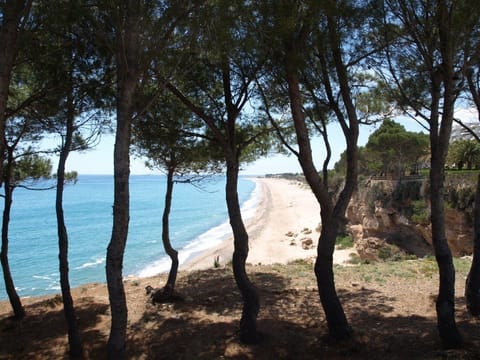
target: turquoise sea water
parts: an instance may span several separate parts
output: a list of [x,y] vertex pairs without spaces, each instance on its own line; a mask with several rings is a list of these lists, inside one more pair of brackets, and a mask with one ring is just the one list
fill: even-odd
[[[14,281],[20,296],[32,296],[57,292],[60,288],[58,270],[58,242],[55,212],[55,191],[30,191],[19,188],[15,190],[10,226],[10,236],[9,259]],[[70,280],[72,286],[93,282],[105,282],[105,261],[106,249],[111,236],[113,193],[113,177],[105,175],[80,175],[77,184],[66,186],[64,197],[64,207],[69,239]],[[199,187],[180,183],[175,185],[170,223],[172,245],[180,251],[179,257],[182,262],[219,243],[232,232],[227,219],[223,177],[216,177],[203,182]],[[168,270],[170,263],[163,250],[161,238],[161,227],[166,181],[164,176],[130,176],[130,218],[129,233],[124,261],[124,275],[149,276]],[[239,182],[239,195],[245,219],[252,215],[256,204],[255,183],[242,177]],[[2,273],[0,284],[0,299],[7,299]]]

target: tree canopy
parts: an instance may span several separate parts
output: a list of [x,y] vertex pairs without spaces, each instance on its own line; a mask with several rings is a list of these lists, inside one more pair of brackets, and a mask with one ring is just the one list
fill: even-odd
[[451,143],[449,148],[449,152],[447,156],[447,166],[458,169],[462,170],[463,169],[471,170],[480,168],[480,145],[478,141],[474,140],[456,140]]
[[364,170],[369,169],[370,174],[387,176],[387,175],[399,178],[407,174],[417,173],[420,162],[424,162],[428,157],[428,149],[429,145],[428,135],[424,133],[417,133],[406,131],[403,126],[389,119],[385,119],[377,130],[371,134],[366,145],[362,153],[362,161],[366,163],[361,169]]
[[[263,339],[256,322],[260,307],[259,292],[251,281],[246,266],[249,249],[249,235],[243,219],[238,194],[238,182],[242,165],[284,147],[298,159],[306,180],[320,206],[319,218],[322,222],[315,268],[320,299],[326,314],[330,335],[339,340],[353,336],[335,288],[332,256],[349,202],[357,187],[359,174],[401,177],[418,171],[420,164],[430,163],[430,201],[432,209],[432,237],[440,272],[440,284],[437,305],[439,332],[445,348],[459,347],[463,341],[456,328],[453,308],[455,271],[446,239],[443,188],[445,165],[478,169],[480,163],[479,144],[465,140],[449,143],[455,108],[462,102],[480,107],[479,93],[480,35],[479,5],[467,0],[451,1],[387,0],[303,1],[207,1],[185,0],[0,1],[0,148],[6,192],[28,178],[37,179],[50,171],[50,164],[39,157],[36,147],[46,135],[60,135],[58,181],[63,183],[68,152],[94,146],[107,125],[115,127],[113,221],[110,242],[106,251],[106,272],[112,321],[107,353],[113,358],[124,358],[128,317],[122,270],[129,229],[129,195],[130,156],[133,152],[148,159],[148,166],[162,168],[170,175],[201,172],[223,168],[226,180],[225,197],[234,243],[232,258],[233,275],[243,301],[240,329],[240,341],[256,344]],[[334,144],[329,131],[333,122],[340,127],[346,149],[336,166],[344,175],[344,184],[334,195],[328,178]],[[399,114],[409,116],[422,125],[428,134],[410,132],[392,119]],[[363,148],[358,146],[360,124],[370,125],[384,119]],[[320,168],[314,161],[316,151],[325,155]],[[316,136],[323,140],[322,149],[313,147]]]

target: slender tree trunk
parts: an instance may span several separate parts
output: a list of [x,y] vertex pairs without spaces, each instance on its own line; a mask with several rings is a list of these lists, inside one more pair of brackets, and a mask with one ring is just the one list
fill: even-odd
[[[431,161],[430,178],[430,195],[431,211],[432,241],[439,270],[439,293],[436,301],[437,325],[443,346],[448,349],[461,347],[463,341],[457,328],[455,318],[455,271],[451,252],[446,238],[445,223],[444,192],[444,171],[445,161],[448,149],[453,119],[453,113],[455,101],[455,87],[453,83],[453,67],[451,50],[444,31],[440,30],[442,57],[444,61],[440,71],[432,71],[431,80],[431,97],[430,134]],[[439,110],[442,93],[441,88],[443,83],[443,103],[441,114]],[[442,4],[440,8],[444,9]]]
[[315,264],[315,272],[321,303],[324,310],[328,326],[330,336],[336,340],[342,340],[350,338],[352,333],[352,329],[349,325],[342,306],[336,292],[333,269],[333,253],[339,225],[338,219],[331,218],[327,220],[322,217],[322,229],[318,247],[317,258]]
[[122,274],[123,266],[123,258],[128,234],[129,216],[129,162],[130,118],[129,111],[119,105],[117,116],[117,124],[116,139],[114,153],[114,196],[112,237],[107,249],[106,268],[106,274],[109,296],[111,311],[111,325],[110,334],[108,342],[108,354],[110,359],[121,359],[125,358],[125,350],[127,319],[127,306]]
[[[7,0],[3,6],[2,21],[0,29],[0,135],[2,140],[5,132],[6,110],[12,68],[17,52],[17,47],[20,25],[23,17],[28,15],[32,0]],[[0,165],[0,174],[3,174],[3,157],[5,146],[3,140],[0,142],[0,154],[1,158]],[[3,178],[0,175],[0,185]]]
[[9,239],[8,239],[10,215],[13,198],[13,192],[14,188],[11,184],[11,163],[13,160],[10,152],[8,152],[7,168],[5,170],[7,174],[4,180],[5,197],[4,200],[4,207],[2,223],[2,243],[0,255],[0,258],[7,294],[13,310],[15,319],[21,319],[25,316],[25,312],[23,306],[15,288],[9,265],[8,256]]
[[[256,321],[260,307],[259,295],[254,285],[250,282],[245,267],[248,254],[248,235],[242,220],[237,188],[238,184],[239,163],[238,156],[238,146],[236,141],[237,131],[236,121],[244,104],[240,105],[234,102],[231,89],[232,83],[229,61],[227,56],[222,56],[222,74],[224,102],[227,117],[227,121],[223,122],[221,127],[216,126],[219,121],[205,114],[202,110],[196,106],[177,89],[171,84],[167,82],[167,88],[183,103],[205,122],[212,132],[224,152],[227,170],[226,177],[226,200],[230,223],[234,238],[234,250],[232,264],[235,280],[243,299],[243,309],[240,324],[240,339],[243,343],[254,344],[261,342],[261,337],[257,330]],[[221,132],[225,129],[225,134]]]
[[257,331],[257,325],[256,321],[260,307],[259,296],[256,288],[250,281],[246,271],[246,260],[249,252],[248,235],[242,219],[237,189],[238,185],[238,178],[239,168],[237,160],[229,159],[227,162],[226,185],[226,199],[230,223],[234,238],[234,251],[232,261],[233,272],[235,280],[243,299],[243,305],[242,316],[240,322],[240,339],[243,343],[250,344],[258,343],[261,339],[260,335]]
[[335,289],[333,269],[333,255],[335,242],[338,229],[338,219],[333,216],[334,212],[332,201],[324,184],[314,166],[308,132],[303,111],[298,78],[293,60],[287,54],[286,63],[287,79],[290,105],[299,147],[299,161],[306,179],[321,207],[322,231],[317,249],[317,257],[315,268],[320,299],[326,316],[330,336],[338,340],[349,338],[352,332]]
[[56,204],[57,227],[59,246],[59,259],[60,281],[64,309],[64,313],[68,329],[68,338],[71,357],[77,358],[82,356],[83,352],[82,346],[73,300],[70,289],[69,276],[68,249],[68,235],[65,223],[63,204],[63,197],[65,177],[65,165],[71,148],[73,132],[73,123],[74,119],[73,111],[70,111],[67,121],[65,141],[63,145],[59,158],[57,173]]
[[333,269],[333,255],[335,248],[335,244],[340,225],[344,218],[346,210],[357,185],[358,165],[358,156],[357,145],[359,129],[357,116],[350,89],[348,72],[342,57],[341,40],[337,30],[338,23],[330,13],[328,13],[328,31],[333,60],[340,87],[340,91],[347,117],[346,118],[333,97],[325,60],[323,61],[324,73],[328,95],[343,131],[347,144],[346,154],[347,160],[346,178],[344,187],[339,195],[331,214],[327,212],[322,214],[322,233],[319,241],[317,261],[315,265],[315,269],[322,305],[325,310],[330,334],[337,340],[350,339],[352,332],[335,289]]
[[430,195],[431,211],[432,241],[439,270],[439,293],[436,301],[437,325],[443,346],[448,349],[461,346],[462,338],[457,328],[455,318],[455,271],[451,252],[446,238],[445,225],[444,192],[444,168],[453,117],[453,109],[449,108],[447,103],[452,102],[447,95],[447,89],[445,89],[443,114],[441,116],[441,122],[439,127],[440,88],[442,81],[449,83],[445,80],[446,76],[434,73],[432,77],[430,128],[431,165],[430,172]]
[[128,312],[122,274],[124,253],[128,234],[129,220],[129,189],[131,124],[133,112],[133,103],[138,77],[138,67],[140,43],[139,29],[140,13],[140,0],[129,0],[119,6],[122,19],[117,25],[116,42],[117,90],[117,121],[114,152],[114,195],[112,236],[107,249],[106,268],[106,274],[111,312],[111,326],[107,349],[109,359],[124,359],[126,355],[126,336]]
[[471,267],[466,281],[465,292],[467,307],[471,315],[478,317],[480,314],[480,174],[477,179],[477,184],[474,209],[474,223],[473,246],[473,258]]
[[170,293],[173,293],[175,286],[179,263],[178,256],[178,252],[172,247],[169,236],[169,219],[171,208],[172,199],[174,182],[173,181],[173,177],[174,169],[170,167],[168,170],[167,179],[167,188],[165,196],[165,203],[164,212],[162,218],[162,239],[165,250],[171,259],[172,262],[166,285],[166,287]]
[[431,211],[432,235],[432,241],[434,246],[436,259],[439,269],[440,280],[438,297],[436,301],[437,321],[440,337],[445,348],[454,348],[459,347],[462,343],[462,339],[455,322],[455,311],[454,302],[455,296],[454,292],[455,278],[455,271],[452,256],[445,234],[444,211],[443,188],[443,169],[432,162],[432,167],[430,173],[430,189]]
[[[444,192],[444,168],[449,145],[454,113],[454,107],[458,91],[454,82],[455,72],[454,57],[455,59],[454,42],[451,31],[452,25],[452,7],[442,0],[437,3],[437,17],[439,33],[439,45],[442,61],[440,68],[432,71],[432,98],[435,104],[430,126],[431,155],[430,188],[432,239],[439,271],[439,293],[436,301],[437,323],[440,337],[444,348],[449,349],[462,347],[463,339],[456,325],[455,316],[455,271],[451,252],[446,238],[445,225]],[[438,119],[439,112],[437,111],[441,92],[440,86],[443,82],[443,98],[440,127],[436,126]]]
[[167,176],[167,187],[165,195],[165,204],[162,219],[162,240],[165,251],[172,261],[171,266],[166,284],[163,289],[157,290],[152,296],[152,300],[155,302],[162,302],[171,298],[173,294],[175,287],[179,264],[178,256],[178,252],[172,247],[169,236],[169,219],[171,208],[174,183],[173,178],[175,168],[169,165]]
[[[478,317],[480,316],[480,174],[477,178],[477,183],[474,207],[474,221],[473,244],[473,256],[472,263],[466,282],[465,293],[467,308],[471,315]],[[468,86],[478,113],[478,119],[480,123],[480,94],[473,76],[474,72],[467,72],[467,76]]]

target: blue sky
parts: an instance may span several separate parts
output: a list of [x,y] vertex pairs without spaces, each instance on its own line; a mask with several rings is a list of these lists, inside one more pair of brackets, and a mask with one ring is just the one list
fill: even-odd
[[[81,153],[76,152],[71,154],[67,163],[67,171],[75,170],[80,174],[113,174],[113,155],[114,139],[113,135],[109,135],[103,137],[99,145],[94,149]],[[300,173],[301,169],[295,156],[277,155],[273,155],[266,158],[262,158],[251,164],[245,165],[241,173],[244,175],[260,175],[278,173]],[[345,142],[338,124],[332,124],[329,130],[333,152],[330,167],[332,167],[339,158],[345,147]],[[152,171],[144,166],[144,160],[132,156],[131,161],[131,174],[160,174],[160,171]],[[312,141],[312,147],[315,161],[318,169],[321,169],[322,163],[325,153],[321,140],[317,138]],[[415,121],[409,118],[401,118],[396,120],[405,126],[406,130],[418,132],[423,130],[421,126]],[[375,131],[376,127],[370,126],[360,128],[359,146],[365,145],[371,133]],[[476,111],[464,110],[457,111],[456,116],[463,119],[470,119],[473,121],[478,121]],[[56,167],[56,159],[53,159],[54,170]]]

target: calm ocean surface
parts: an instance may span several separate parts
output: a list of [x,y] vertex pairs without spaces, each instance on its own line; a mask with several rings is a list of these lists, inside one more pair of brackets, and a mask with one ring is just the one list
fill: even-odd
[[[55,191],[30,191],[19,188],[15,190],[10,225],[9,259],[14,282],[20,296],[31,296],[59,292],[58,255],[58,242],[55,209]],[[113,177],[106,175],[84,175],[79,177],[77,184],[65,186],[64,207],[69,239],[70,282],[72,286],[93,282],[105,282],[105,263],[106,249],[111,236],[113,193]],[[172,245],[178,250],[181,262],[219,243],[232,233],[228,223],[224,192],[225,182],[223,177],[215,177],[202,183],[200,188],[187,184],[175,184],[170,225]],[[124,261],[123,275],[148,276],[169,270],[170,260],[165,256],[161,239],[161,227],[166,181],[165,176],[130,176],[130,218],[129,233]],[[252,217],[256,203],[255,182],[240,177],[239,186],[239,195],[242,206],[244,218]],[[0,284],[0,299],[7,299],[2,273]],[[3,211],[3,197],[0,207]]]

